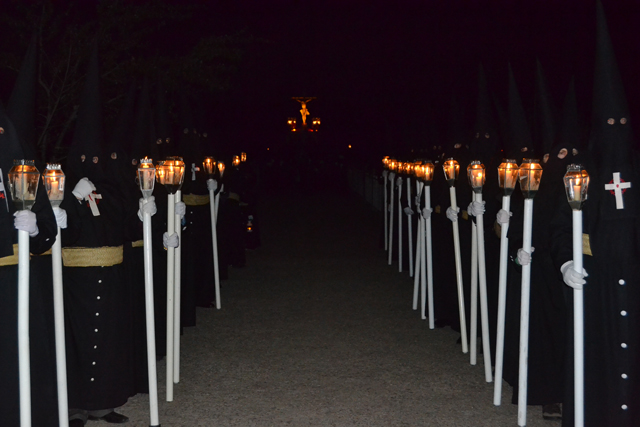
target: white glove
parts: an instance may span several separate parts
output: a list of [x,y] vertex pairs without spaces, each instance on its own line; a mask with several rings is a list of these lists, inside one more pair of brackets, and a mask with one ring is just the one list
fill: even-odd
[[207,183],[207,187],[209,191],[216,191],[218,187],[218,184],[216,180],[212,179],[209,179],[205,182]]
[[584,285],[586,284],[585,277],[589,277],[586,271],[583,267],[582,273],[575,271],[573,262],[572,260],[566,262],[562,265],[560,269],[563,275],[563,279],[566,284],[574,289],[578,290],[582,290]]
[[180,216],[181,219],[184,218],[184,217],[186,213],[186,207],[185,203],[181,201],[182,202],[177,202],[175,205],[175,214]]
[[526,252],[523,248],[518,249],[517,254],[517,262],[520,266],[524,266],[528,265],[531,261],[531,254],[534,252],[535,248],[531,246],[531,253]]
[[418,195],[415,196],[414,204],[417,206],[421,205],[420,204],[420,196]]
[[67,214],[65,210],[58,207],[54,207],[53,210],[56,219],[57,225],[58,227],[62,229],[67,228]]
[[460,210],[460,209],[458,206],[455,211],[452,207],[448,207],[450,208],[447,208],[446,215],[448,219],[452,222],[456,222],[458,218],[458,214]]
[[147,213],[151,216],[156,215],[157,209],[155,202],[155,196],[151,196],[147,199],[143,198],[139,199],[139,205],[138,216],[141,221],[143,220],[143,214]]
[[430,208],[424,207],[422,210],[422,215],[425,219],[429,219],[433,210],[434,209]]
[[163,235],[163,244],[165,248],[169,248],[170,247],[175,248],[179,246],[179,238],[176,232],[170,235],[166,232]]
[[75,197],[81,200],[83,199],[96,190],[95,186],[89,179],[85,177],[80,180],[76,185],[72,193]]
[[402,177],[398,177],[396,181],[396,185],[397,187],[401,187],[403,182],[403,178]]
[[476,201],[474,201],[469,204],[467,211],[470,214],[474,216],[483,215],[485,211],[485,201],[480,202]]
[[395,173],[394,172],[390,172],[388,178],[389,180],[393,182],[395,177]]
[[512,213],[507,211],[503,209],[500,209],[497,214],[496,217],[497,222],[502,225],[504,224],[508,224]]
[[409,207],[405,207],[404,209],[404,213],[409,216],[414,214],[414,211]]
[[30,237],[34,237],[38,235],[39,231],[36,218],[36,214],[28,210],[22,210],[14,213],[15,218],[14,223],[15,228],[19,230],[28,232]]
[[382,171],[382,175],[383,179],[387,179],[388,175],[388,169],[387,171],[386,169]]

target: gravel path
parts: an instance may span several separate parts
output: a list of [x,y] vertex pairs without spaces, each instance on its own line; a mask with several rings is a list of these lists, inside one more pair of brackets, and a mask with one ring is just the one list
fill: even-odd
[[[448,328],[431,330],[411,308],[413,280],[387,265],[385,253],[378,246],[380,221],[361,200],[335,194],[300,198],[285,196],[265,200],[261,207],[262,247],[247,255],[247,267],[229,271],[230,280],[222,283],[222,310],[198,309],[198,326],[186,329],[182,341],[181,382],[175,385],[175,402],[165,403],[165,363],[159,361],[160,417],[162,426],[506,426],[517,426],[517,408],[510,403],[511,388],[505,383],[502,408],[492,405],[493,385],[485,382],[480,353],[477,366],[471,366],[456,341],[459,335]],[[131,417],[130,426],[148,426],[148,395],[136,395],[120,411]],[[543,421],[540,407],[529,407],[528,426],[560,426],[557,422]],[[107,424],[90,422],[95,427]]]

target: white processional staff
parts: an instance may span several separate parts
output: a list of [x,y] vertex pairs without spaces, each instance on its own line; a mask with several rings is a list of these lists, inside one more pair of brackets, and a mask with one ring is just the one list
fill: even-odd
[[[174,369],[174,326],[175,318],[174,307],[175,285],[174,281],[175,277],[175,248],[167,247],[167,353],[166,368],[167,372],[166,377],[166,400],[169,402],[173,401]],[[157,169],[157,178],[160,183],[165,186],[168,196],[167,233],[170,237],[175,231],[175,194],[181,187],[184,177],[184,162],[179,158],[170,158],[166,160],[159,162]]]
[[519,170],[515,160],[506,159],[498,166],[498,176],[499,186],[503,192],[502,203],[502,210],[507,219],[501,223],[500,248],[499,285],[496,346],[495,369],[494,406],[501,406],[504,346],[507,280],[508,246],[508,241],[507,236],[509,224],[508,218],[510,207],[510,197],[514,190],[518,180],[518,174]]
[[[477,269],[479,285],[483,350],[483,358],[485,370],[485,378],[486,382],[492,382],[492,370],[489,329],[487,288],[486,279],[486,266],[483,216],[484,218],[484,207],[475,213],[477,238],[476,239]],[[474,161],[467,167],[467,172],[470,185],[473,190],[473,202],[474,206],[479,204],[483,206],[482,189],[486,179],[486,173],[484,165],[479,161]],[[475,317],[470,319],[477,324],[477,312]],[[477,336],[477,330],[471,332]],[[472,351],[477,350],[472,347]]]
[[[460,247],[459,234],[459,230],[457,221],[452,221],[456,274],[456,278],[458,298],[458,303],[460,323],[462,351],[466,354],[468,351],[468,345],[466,325],[466,319],[462,273]],[[445,178],[450,188],[450,199],[451,207],[454,211],[458,211],[456,196],[455,181],[457,180],[459,172],[459,164],[452,157],[443,163],[443,167]]]
[[429,326],[430,330],[435,328],[433,288],[433,264],[431,222],[431,200],[430,193],[431,185],[434,175],[435,165],[430,161],[426,161],[421,166],[420,176],[424,184],[423,188],[425,203],[422,214],[423,218],[423,234],[424,238],[421,242],[422,247],[421,268],[421,288],[422,292],[421,305],[422,319],[426,319],[425,298],[428,302]]
[[408,211],[406,212],[407,216],[408,237],[409,259],[409,269],[410,277],[413,277],[414,272],[413,269],[413,232],[412,228],[411,205],[411,177],[413,176],[414,168],[414,164],[409,162],[410,163],[405,163],[405,172],[407,188],[407,201]]
[[[218,165],[217,163],[220,179],[220,189],[218,193],[215,197],[215,211],[216,225],[217,223],[219,203],[220,194],[224,191],[224,184],[222,181],[223,176],[225,171],[225,163],[219,160]],[[217,303],[217,309],[221,308],[218,302]],[[216,295],[217,301],[219,300],[218,297],[220,295]],[[219,289],[218,292],[219,294]]]
[[424,183],[420,180],[422,172],[422,161],[416,161],[413,168],[413,175],[415,176],[416,188],[416,197],[414,202],[416,211],[418,214],[418,225],[415,256],[414,283],[413,303],[412,306],[413,310],[417,310],[418,306],[418,302],[420,285],[421,263],[422,254],[423,250],[422,245],[422,240],[424,240],[423,218],[421,210],[421,203]]
[[[21,427],[31,427],[31,398],[30,365],[29,313],[29,231],[18,230],[18,349],[19,363],[18,367],[19,383],[20,423]],[[11,196],[17,211],[31,210],[35,201],[40,175],[32,160],[14,160],[14,165],[9,174],[9,183]]]
[[388,249],[388,216],[387,185],[388,176],[389,172],[388,167],[389,160],[389,156],[385,156],[382,161],[383,163],[383,169],[382,173],[383,183],[383,188],[384,192],[383,197],[384,202],[383,206],[384,216],[384,235],[385,251],[389,250]]
[[[155,327],[153,275],[152,237],[151,218],[151,214],[141,209],[143,218],[144,267],[145,277],[145,301],[146,323],[148,376],[149,385],[150,427],[159,427],[158,395],[157,380],[156,357]],[[152,195],[154,189],[156,176],[156,170],[151,159],[146,158],[140,160],[138,170],[138,180],[141,192],[143,197],[141,203],[148,203]]]
[[[68,411],[68,403],[65,338],[64,312],[61,246],[61,226],[58,223],[56,239],[52,247],[53,302],[54,310],[54,328],[56,359],[58,405],[58,413],[59,427],[68,427],[69,422]],[[65,177],[59,164],[47,164],[43,179],[46,191],[54,212],[59,211],[64,197]]]
[[389,212],[389,225],[388,248],[388,265],[392,265],[393,245],[394,214],[394,198],[395,180],[396,172],[398,164],[394,158],[389,161],[389,168],[390,172],[388,177],[390,185]]
[[[528,367],[529,316],[530,302],[530,290],[531,262],[522,266],[521,293],[520,332],[519,355],[518,400],[518,426],[526,426]],[[521,190],[525,198],[524,205],[523,234],[523,245],[522,250],[529,254],[532,254],[532,234],[533,200],[538,190],[543,170],[537,160],[529,159],[524,159],[519,169],[519,180]]]
[[402,272],[403,257],[402,244],[402,217],[403,213],[402,204],[402,186],[404,171],[404,162],[399,162],[398,165],[396,181],[398,201],[398,271]]
[[[568,166],[564,179],[565,190],[569,204],[572,209],[573,229],[573,267],[576,272],[583,275],[583,248],[582,237],[583,233],[582,220],[582,207],[587,198],[589,179],[588,173],[579,165],[572,164]],[[579,427],[584,427],[584,322],[583,289],[573,289],[574,335],[574,426]]]
[[[182,215],[174,209],[175,214],[174,225],[175,232],[178,237],[178,245],[175,249],[174,260],[175,265],[174,272],[174,316],[175,320],[174,325],[174,383],[179,383],[180,379],[180,343],[181,337],[180,333],[181,327],[181,259],[182,237],[181,233],[182,229]],[[181,190],[176,190],[175,199],[176,206],[181,202]]]
[[216,160],[212,157],[206,157],[203,163],[204,170],[209,176],[207,183],[210,201],[210,214],[212,234],[213,266],[214,264],[214,281],[216,304],[217,309],[221,309],[220,300],[220,283],[219,270],[218,247],[217,238],[216,197],[214,194],[218,184],[215,178],[217,169]]

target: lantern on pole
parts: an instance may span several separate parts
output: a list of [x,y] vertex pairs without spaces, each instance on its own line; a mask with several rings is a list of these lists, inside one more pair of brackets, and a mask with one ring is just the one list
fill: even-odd
[[[224,184],[222,180],[225,170],[226,167],[224,162],[223,161],[219,161],[217,165],[220,179],[220,189],[217,195],[216,196],[215,206],[216,222],[217,223],[218,212],[219,208],[219,201],[220,195],[224,190]],[[219,308],[221,307],[216,307]]]
[[238,167],[240,165],[241,161],[240,156],[236,155],[233,158],[232,164],[234,167]]
[[[173,401],[174,367],[174,332],[175,322],[180,320],[175,315],[174,308],[175,288],[174,284],[175,274],[175,248],[169,247],[167,250],[167,362],[166,360],[167,372],[166,378],[167,386],[167,394],[166,401]],[[170,235],[174,233],[176,228],[175,221],[175,194],[181,188],[184,177],[184,162],[178,158],[170,158],[166,160],[159,162],[156,172],[156,178],[166,189],[168,193],[168,202],[167,233]]]
[[[454,244],[454,251],[456,271],[456,277],[458,297],[458,304],[460,320],[461,336],[462,349],[463,353],[468,353],[468,347],[465,308],[462,273],[460,247],[459,236],[459,230],[457,221],[452,221],[453,236]],[[455,183],[458,177],[460,167],[457,161],[450,157],[443,163],[443,167],[445,178],[450,188],[450,199],[451,207],[454,211],[458,211]]]
[[[573,236],[573,269],[582,275],[583,269],[582,216],[582,207],[587,198],[589,179],[587,171],[583,169],[581,165],[572,164],[567,167],[567,171],[563,179],[568,202],[572,210]],[[574,411],[575,425],[580,427],[584,426],[584,322],[583,289],[573,289],[574,335]]]
[[390,185],[389,213],[389,218],[388,253],[388,265],[392,265],[393,243],[394,214],[394,208],[395,204],[394,200],[395,182],[396,173],[398,165],[397,160],[392,158],[388,161],[389,171],[389,175],[388,177]]
[[402,188],[403,178],[405,174],[405,162],[398,162],[397,169],[397,175],[396,179],[395,184],[397,188],[398,220],[398,272],[402,272],[403,262],[403,250],[402,222],[403,224],[402,217],[403,212],[402,205]]
[[[483,343],[489,343],[488,300],[487,295],[486,272],[485,243],[484,234],[483,213],[478,213],[475,217],[475,225],[472,221],[472,229],[475,228],[475,247],[472,240],[472,258],[475,251],[475,261],[477,268],[477,272],[474,272],[472,267],[471,308],[471,346],[472,364],[475,364],[477,331],[477,290],[479,281],[482,335]],[[478,160],[471,162],[467,169],[468,180],[473,192],[473,201],[481,204],[483,203],[482,190],[486,180],[486,173],[484,165]],[[485,379],[488,383],[492,381],[492,376],[491,353],[489,345],[483,345],[483,356],[485,371]]]
[[417,310],[418,306],[419,289],[420,285],[421,261],[424,251],[422,243],[424,239],[423,226],[423,218],[421,210],[422,187],[424,185],[421,180],[424,175],[424,171],[422,167],[422,160],[416,160],[413,165],[413,175],[415,179],[416,187],[416,197],[414,203],[416,211],[418,214],[418,225],[416,241],[415,262],[415,269],[413,273],[414,281],[413,306],[413,310]]
[[[18,336],[19,376],[19,394],[21,426],[31,426],[31,398],[30,365],[29,318],[29,232],[18,229],[18,266]],[[40,175],[32,160],[14,160],[14,165],[8,175],[11,196],[17,210],[31,210],[35,202]]]
[[382,176],[383,180],[383,200],[384,222],[384,237],[385,251],[388,250],[388,237],[388,210],[387,187],[387,183],[389,172],[389,156],[385,156],[382,160],[383,166]]
[[[531,263],[522,266],[521,297],[520,336],[519,351],[518,418],[518,426],[526,426],[528,354],[529,315],[530,299],[530,285]],[[519,180],[521,190],[525,198],[524,205],[523,236],[523,250],[531,255],[533,203],[533,199],[537,193],[539,187],[542,174],[542,168],[537,160],[531,159],[524,159],[519,169]]]
[[[494,406],[501,406],[502,388],[502,381],[504,348],[506,301],[507,268],[508,256],[508,241],[507,237],[509,221],[501,225],[500,247],[499,288],[497,328],[496,346],[495,373],[496,379],[494,389]],[[498,184],[503,194],[502,199],[502,210],[506,212],[510,211],[510,198],[518,181],[519,173],[519,168],[515,161],[511,159],[504,159],[498,168]]]
[[[219,310],[221,308],[220,297],[219,259],[218,258],[217,229],[216,225],[217,221],[216,217],[217,213],[216,204],[218,198],[214,195],[215,191],[214,186],[208,186],[210,202],[210,211],[212,235],[213,262],[214,268],[214,283],[216,299],[216,305]],[[203,163],[204,168],[209,177],[216,185],[217,183],[216,179],[217,165],[215,159],[212,157],[206,157]]]
[[414,272],[413,261],[413,222],[411,216],[413,212],[411,208],[412,202],[412,195],[411,190],[412,178],[414,178],[414,169],[415,165],[414,162],[405,162],[404,166],[404,170],[406,182],[406,186],[407,194],[406,198],[407,202],[407,209],[405,209],[405,213],[407,216],[408,244],[409,254],[408,253],[409,263],[409,269],[410,277],[413,277]]
[[[158,401],[156,357],[155,326],[154,319],[153,273],[152,243],[151,215],[143,211],[143,231],[144,253],[145,289],[146,326],[147,342],[147,354],[150,412],[150,426],[159,426]],[[151,159],[145,158],[140,160],[137,172],[139,185],[143,198],[143,203],[146,203],[153,193],[156,179],[156,170]]]
[[[66,358],[63,289],[61,246],[61,235],[60,228],[58,225],[56,239],[52,247],[53,302],[54,306],[54,324],[56,359],[57,384],[59,425],[63,427],[68,427],[68,403]],[[49,199],[54,211],[59,209],[64,197],[65,176],[59,164],[47,164],[43,177],[43,181]]]

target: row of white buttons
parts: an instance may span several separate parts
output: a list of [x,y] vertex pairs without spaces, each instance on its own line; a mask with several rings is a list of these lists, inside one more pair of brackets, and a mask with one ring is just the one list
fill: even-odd
[[[626,284],[625,280],[621,279],[618,281],[619,285],[624,285]],[[623,309],[620,313],[623,317],[627,315],[627,312]],[[628,406],[624,403],[621,407],[622,410],[627,410]],[[623,373],[621,376],[622,379],[626,379],[628,378],[627,374]],[[621,343],[621,347],[625,349],[627,348],[627,344],[625,343]]]

